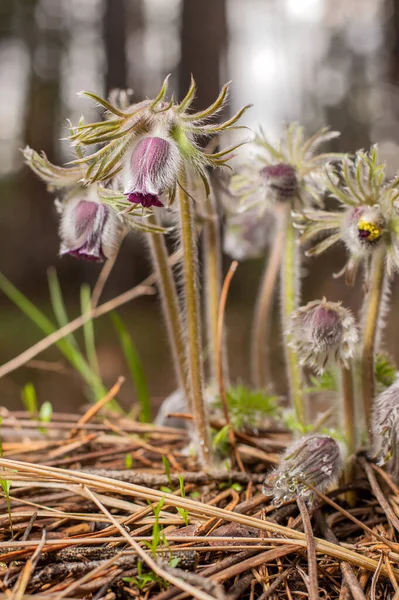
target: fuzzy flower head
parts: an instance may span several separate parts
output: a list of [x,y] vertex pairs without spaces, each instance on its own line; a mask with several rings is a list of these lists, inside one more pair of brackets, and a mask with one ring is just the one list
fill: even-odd
[[255,138],[253,144],[256,154],[253,163],[244,165],[232,179],[231,184],[231,192],[239,201],[242,206],[250,208],[256,205],[261,211],[269,209],[277,202],[291,202],[292,206],[297,208],[320,202],[322,191],[318,181],[325,167],[326,163],[340,155],[332,153],[316,154],[318,147],[339,135],[338,132],[330,131],[326,126],[306,140],[303,127],[295,123],[289,125],[279,143],[274,146],[266,137],[262,130]]
[[329,488],[339,475],[342,468],[342,459],[339,445],[334,439],[326,435],[314,434],[301,438],[289,446],[283,456],[279,465],[265,480],[262,490],[265,495],[273,497],[273,504],[279,506],[285,502],[301,497],[311,505],[317,497],[312,489],[323,492]]
[[209,194],[206,167],[224,166],[231,156],[232,151],[242,144],[238,144],[215,153],[207,153],[196,143],[199,137],[215,135],[235,128],[235,124],[248,107],[243,108],[229,120],[219,124],[211,122],[225,105],[228,93],[229,85],[225,85],[213,105],[200,112],[189,112],[195,95],[195,84],[193,80],[186,96],[180,103],[166,100],[168,82],[167,77],[156,99],[147,100],[128,106],[117,106],[91,93],[83,94],[93,99],[105,109],[105,121],[79,126],[69,138],[73,144],[84,147],[101,144],[101,148],[72,162],[76,165],[86,165],[85,183],[108,180],[118,174],[125,199],[125,208],[128,212],[132,206],[140,205],[145,208],[162,207],[166,198],[169,204],[173,202],[182,167],[187,166],[199,174]]
[[61,245],[60,254],[73,256],[80,259],[100,261],[110,258],[115,254],[120,244],[123,230],[122,222],[112,208],[95,198],[89,199],[75,197],[69,199],[60,206],[61,217],[60,228]]
[[[308,257],[320,254],[338,242],[344,243],[349,255],[348,262],[338,275],[345,274],[347,283],[353,285],[360,263],[365,264],[376,248],[383,246],[386,253],[387,272],[390,277],[399,269],[399,212],[398,208],[399,188],[399,175],[388,183],[385,178],[385,165],[378,162],[377,147],[373,146],[368,154],[360,150],[352,157],[346,156],[337,169],[334,181],[330,172],[325,175],[326,186],[331,194],[338,202],[340,206],[338,210],[330,212],[314,209],[306,209],[295,215],[296,224],[302,232],[302,243],[312,242],[312,246],[307,252]],[[322,235],[322,240],[317,239]]]
[[375,399],[373,404],[371,421],[372,429],[372,438],[373,454],[377,461],[377,464],[382,465],[388,463],[389,469],[396,481],[399,479],[399,378]]
[[308,366],[321,374],[329,362],[334,361],[348,367],[348,361],[354,356],[358,339],[358,332],[355,320],[351,312],[339,303],[328,302],[324,297],[322,300],[313,301],[293,312],[290,319],[288,334],[290,344],[297,352],[300,364]]

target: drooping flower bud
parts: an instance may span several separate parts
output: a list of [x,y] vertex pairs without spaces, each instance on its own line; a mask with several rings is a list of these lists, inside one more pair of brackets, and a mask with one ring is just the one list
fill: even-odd
[[265,183],[275,197],[276,201],[285,201],[293,197],[297,193],[298,185],[297,171],[296,171],[295,167],[287,163],[277,163],[279,164],[268,165],[261,170],[261,175]]
[[343,233],[344,240],[349,251],[356,255],[373,250],[382,240],[385,228],[385,220],[378,206],[360,206],[348,211]]
[[339,445],[334,439],[326,435],[316,434],[303,437],[289,446],[284,454],[278,467],[268,475],[263,485],[262,491],[265,495],[273,497],[273,504],[278,506],[299,496],[309,503],[315,501],[315,494],[312,489],[322,492],[329,488],[338,476],[342,468],[342,459]]
[[372,428],[372,438],[373,454],[379,466],[389,462],[389,469],[396,481],[399,479],[399,379],[388,388],[374,400],[371,422]]
[[227,216],[225,225],[223,249],[225,253],[235,260],[244,260],[257,258],[265,254],[266,247],[270,238],[270,231],[273,220],[268,212],[261,214],[257,211],[250,211]]
[[350,311],[342,307],[340,303],[331,303],[324,298],[321,300],[313,301],[293,312],[291,316],[288,332],[290,339],[290,344],[298,354],[300,364],[309,366],[321,374],[330,360],[334,360],[346,366],[355,353],[358,335],[355,319]]
[[78,258],[95,261],[101,261],[112,256],[120,243],[122,232],[122,222],[115,212],[109,206],[97,201],[76,198],[72,198],[63,204],[59,231],[61,239],[60,255],[69,254]]
[[124,175],[125,183],[125,194],[130,202],[142,205],[147,208],[154,206],[163,207],[160,197],[162,193],[174,187],[176,183],[180,162],[179,152],[173,141],[160,137],[143,137],[134,147],[132,152],[127,156]]

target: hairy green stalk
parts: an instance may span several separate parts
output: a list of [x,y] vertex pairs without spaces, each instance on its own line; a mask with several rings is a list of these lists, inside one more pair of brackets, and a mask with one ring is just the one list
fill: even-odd
[[[352,370],[353,369],[342,366],[341,371],[341,387],[342,403],[343,425],[344,432],[347,450],[349,459],[345,468],[345,483],[350,483],[353,481],[354,471],[354,462],[356,451],[355,406]],[[347,500],[350,505],[354,505],[354,497],[353,493],[347,493]]]
[[209,378],[211,383],[215,383],[217,379],[217,347],[218,325],[218,315],[221,287],[221,270],[222,272],[219,222],[214,195],[212,192],[207,197],[205,201],[205,207],[206,215],[203,230],[203,254],[204,270],[205,292],[205,307],[207,339],[207,353],[209,369]]
[[211,444],[209,430],[207,422],[203,389],[203,376],[200,309],[199,304],[199,284],[197,276],[197,258],[196,237],[194,227],[194,214],[192,204],[192,200],[188,195],[186,189],[186,175],[183,167],[180,174],[178,189],[180,212],[180,220],[181,240],[183,252],[183,262],[185,293],[185,304],[187,335],[187,354],[189,370],[189,379],[191,386],[192,410],[199,443],[199,460],[205,468],[211,466]]
[[[287,205],[285,217],[285,243],[281,268],[281,306],[282,326],[283,332],[287,331],[290,317],[293,311],[297,309],[299,304],[300,264],[300,257],[296,233],[290,212],[290,205]],[[305,425],[305,413],[303,389],[302,372],[297,354],[290,346],[291,336],[287,335],[285,345],[284,343],[289,389],[289,397],[294,410],[297,423],[301,425]]]
[[[178,296],[175,283],[163,234],[155,233],[148,233],[146,236],[150,249],[160,294],[162,307],[167,327],[169,342],[171,348],[175,372],[179,388],[183,390],[188,403],[190,406],[190,393],[188,379],[188,374],[183,333],[183,326],[182,322]],[[156,217],[151,217],[152,224],[157,224]]]
[[375,250],[371,263],[370,275],[368,283],[368,290],[364,300],[363,309],[362,345],[361,356],[362,390],[363,408],[366,431],[367,436],[370,428],[371,407],[375,394],[374,359],[377,340],[378,326],[384,315],[384,309],[383,305],[384,295],[385,271],[385,249],[382,247]]
[[271,319],[274,296],[277,278],[281,267],[281,260],[285,238],[285,213],[277,212],[276,225],[277,232],[270,252],[266,260],[266,264],[262,278],[255,309],[252,328],[251,345],[251,358],[252,378],[254,386],[259,389],[261,388],[272,387],[271,369],[269,359],[269,349],[268,338],[270,331]]

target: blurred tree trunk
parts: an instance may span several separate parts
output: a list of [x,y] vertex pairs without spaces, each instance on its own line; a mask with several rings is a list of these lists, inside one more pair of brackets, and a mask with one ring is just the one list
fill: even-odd
[[107,68],[105,81],[106,85],[106,93],[108,94],[111,89],[116,88],[125,88],[127,79],[126,48],[126,9],[124,0],[107,0],[104,15],[104,38],[107,61]]
[[[58,158],[58,139],[61,135],[59,124],[60,67],[64,38],[61,0],[52,0],[51,15],[42,14],[39,27],[37,16],[40,0],[32,0],[28,2],[16,3],[18,8],[16,18],[18,36],[27,44],[31,62],[31,69],[26,101],[25,130],[24,138],[25,143],[37,150],[43,150],[51,160],[56,162]],[[45,269],[56,255],[54,250],[58,247],[57,234],[57,226],[52,201],[43,184],[30,170],[25,169],[21,178],[18,202],[21,206],[19,234],[19,239],[14,241],[26,259],[27,241],[31,240],[33,250],[29,255],[29,260],[16,260],[18,266],[25,265],[23,272],[16,273],[15,284],[20,279],[31,282],[38,288],[40,281],[46,277]],[[39,9],[46,11],[44,5]]]
[[225,56],[227,41],[226,0],[183,0],[181,40],[181,57],[179,84],[180,98],[184,98],[190,83],[191,72],[195,78],[198,89],[195,105],[196,109],[202,109],[211,104],[218,95],[221,84],[221,69]]

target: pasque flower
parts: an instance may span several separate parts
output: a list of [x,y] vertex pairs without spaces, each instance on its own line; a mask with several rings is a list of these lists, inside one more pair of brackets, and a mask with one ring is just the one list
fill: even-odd
[[[302,243],[312,242],[312,246],[307,252],[308,256],[321,254],[337,242],[343,242],[349,254],[348,262],[338,275],[345,274],[348,283],[353,284],[360,264],[365,264],[376,248],[383,246],[386,252],[386,263],[388,275],[392,277],[394,271],[399,269],[399,203],[399,175],[388,183],[385,178],[385,165],[378,162],[377,146],[373,146],[368,154],[360,150],[352,157],[346,156],[336,168],[335,178],[328,172],[325,177],[325,184],[330,193],[339,203],[339,209],[331,212],[308,208],[295,215],[296,224],[302,232]],[[317,240],[321,235],[323,240]]]
[[40,155],[27,146],[24,151],[24,156],[27,164],[37,175],[47,183],[49,190],[57,192],[58,198],[56,202],[57,209],[61,216],[59,231],[61,240],[60,255],[68,254],[85,260],[101,261],[111,257],[118,248],[123,234],[124,222],[111,207],[101,201],[97,184],[85,187],[79,184],[85,173],[81,167],[73,168],[64,168],[53,165],[44,154]]
[[371,424],[372,428],[372,438],[373,454],[380,466],[388,462],[389,470],[397,481],[399,478],[399,380],[397,380],[373,401]]
[[61,213],[60,232],[61,242],[60,255],[67,254],[87,260],[100,261],[112,257],[119,247],[122,233],[122,222],[115,212],[107,205],[99,201],[77,198],[68,199],[61,207]]
[[358,339],[358,332],[355,320],[351,312],[339,303],[328,302],[325,298],[313,301],[293,312],[290,319],[288,332],[291,345],[297,353],[301,364],[315,369],[318,373],[322,373],[329,361],[335,361],[347,367],[350,359],[354,356]]
[[220,124],[213,124],[209,121],[223,108],[227,97],[229,85],[224,86],[214,104],[202,111],[195,113],[189,112],[195,93],[195,84],[193,80],[186,96],[180,103],[176,103],[172,98],[169,102],[165,100],[167,92],[167,77],[158,96],[152,100],[145,100],[125,108],[118,107],[91,93],[83,93],[102,105],[106,110],[106,120],[76,128],[76,132],[69,138],[73,144],[88,146],[95,144],[103,144],[100,149],[72,162],[79,165],[89,164],[85,177],[87,183],[106,180],[118,174],[126,197],[126,209],[133,204],[140,204],[144,207],[160,207],[164,204],[160,197],[164,195],[170,203],[174,200],[178,177],[182,166],[190,167],[199,174],[207,189],[208,185],[205,168],[224,165],[230,157],[233,150],[241,145],[240,143],[215,153],[207,153],[197,145],[197,137],[208,136],[232,129],[237,121],[249,106],[245,107],[230,119]]
[[256,153],[254,163],[248,163],[242,166],[232,178],[230,190],[239,200],[242,205],[250,207],[258,206],[261,211],[270,208],[274,202],[291,202],[294,207],[309,205],[315,202],[320,203],[322,190],[318,180],[327,162],[340,155],[333,153],[315,154],[320,145],[338,136],[338,132],[331,131],[326,126],[309,138],[305,139],[304,128],[296,123],[288,125],[279,144],[275,146],[268,140],[263,132],[255,137],[253,144]]
[[267,476],[262,490],[265,495],[273,497],[273,504],[278,506],[285,502],[301,497],[310,504],[316,499],[313,489],[322,492],[329,488],[339,475],[343,465],[340,448],[337,442],[329,436],[320,434],[313,434],[301,438],[289,446],[281,459],[279,466]]

